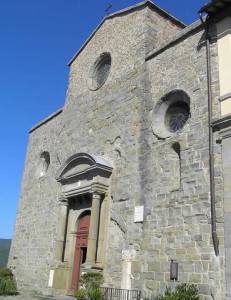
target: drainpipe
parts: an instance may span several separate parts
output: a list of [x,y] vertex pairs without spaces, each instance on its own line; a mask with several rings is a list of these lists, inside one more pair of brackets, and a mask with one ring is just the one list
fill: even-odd
[[215,254],[217,257],[219,254],[219,244],[217,235],[216,230],[216,220],[215,197],[215,193],[214,170],[214,161],[213,144],[213,140],[212,117],[212,109],[211,76],[211,69],[210,46],[210,37],[208,31],[208,20],[209,16],[207,15],[205,22],[202,17],[202,12],[199,12],[200,19],[205,28],[206,40],[206,47],[207,69],[207,77],[208,99],[208,114],[209,136],[209,157],[210,179],[210,190],[211,212],[211,221],[212,237]]

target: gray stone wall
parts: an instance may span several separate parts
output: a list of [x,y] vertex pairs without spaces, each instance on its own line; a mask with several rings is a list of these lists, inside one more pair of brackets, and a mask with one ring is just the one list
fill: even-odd
[[[119,195],[123,188],[122,181],[126,182],[125,177],[134,172],[136,168],[131,165],[123,170],[121,164],[128,166],[128,158],[135,153],[137,141],[135,137],[139,115],[137,100],[142,91],[138,87],[137,81],[140,73],[144,72],[144,53],[145,46],[143,26],[146,16],[147,7],[136,11],[109,19],[105,21],[71,66],[66,102],[62,113],[34,130],[30,134],[21,185],[21,189],[9,264],[13,268],[20,289],[30,289],[44,291],[47,285],[49,271],[53,264],[55,241],[57,230],[59,208],[57,199],[60,187],[55,178],[56,171],[66,159],[77,152],[86,152],[107,157],[118,165],[117,174],[121,173],[114,183],[116,192],[115,197]],[[95,92],[90,92],[87,86],[87,79],[90,68],[98,56],[105,51],[110,51],[112,59],[112,66],[108,80],[100,90]],[[50,153],[50,164],[46,173],[42,176],[41,169],[41,154],[45,151]],[[120,143],[123,143],[123,158],[119,153],[118,148]],[[136,177],[135,173],[134,176],[130,176],[129,181]],[[126,189],[120,196],[126,194]]]
[[170,19],[166,19],[160,11],[157,15],[154,8],[153,7],[149,7],[146,12],[145,20],[144,25],[144,31],[146,34],[146,54],[150,53],[152,50],[166,42],[167,40],[182,29],[184,28],[184,24],[177,24],[172,20],[169,18]]
[[[142,201],[146,209],[146,221],[143,226],[141,249],[140,253],[143,257],[141,267],[142,273],[134,271],[136,275],[136,285],[152,290],[163,290],[169,280],[170,259],[179,261],[179,282],[185,282],[198,283],[206,299],[224,299],[224,276],[223,272],[224,260],[222,193],[221,152],[220,145],[214,142],[215,158],[215,182],[218,237],[220,244],[220,257],[215,256],[211,238],[210,207],[208,132],[207,95],[206,60],[205,47],[203,36],[203,31],[198,31],[185,37],[158,54],[148,61],[147,67],[149,74],[151,97],[146,99],[145,103],[150,124],[153,116],[152,112],[159,99],[171,91],[177,89],[186,91],[190,98],[190,104],[191,116],[182,130],[165,139],[158,139],[147,126],[144,131],[140,131],[141,138],[146,134],[143,144],[145,148],[144,155],[140,157],[141,163],[145,158],[147,167],[140,170],[141,176],[144,180]],[[211,45],[213,67],[212,72],[214,118],[219,115],[219,103],[217,99],[218,84],[217,69],[217,54],[216,44]],[[171,147],[176,142],[180,144],[180,179],[178,190],[174,189],[179,178],[169,166],[171,159]],[[168,188],[171,183],[173,189]]]
[[[137,70],[139,73],[140,59],[143,63],[145,53],[155,46],[164,42],[169,37],[183,28],[173,23],[173,21],[168,20],[148,7],[141,7],[123,15],[119,14],[105,20],[89,41],[70,66],[69,82],[65,106],[74,105],[76,108],[76,97],[81,96],[83,92],[85,97],[89,97],[93,99],[99,95],[104,96],[105,88],[103,87],[97,93],[88,91],[87,82],[89,71],[98,56],[104,52],[110,52],[112,59],[112,64],[110,74],[107,81],[107,92],[118,91],[124,82],[125,77],[127,81],[131,77],[136,77]],[[133,69],[137,64],[137,69]],[[73,104],[69,104],[73,101]]]
[[125,249],[126,245],[126,234],[125,234],[114,220],[112,220],[109,225],[109,229],[108,240],[110,240],[110,247],[107,248],[106,257],[106,266],[104,274],[106,286],[113,287],[121,288],[121,274],[122,270],[121,261],[121,251],[118,251],[118,244],[120,249]]
[[[48,271],[50,268],[54,253],[54,244],[56,235],[58,218],[57,196],[59,189],[58,184],[54,177],[57,169],[60,166],[58,149],[60,149],[60,142],[58,135],[62,128],[59,115],[30,134],[25,161],[21,184],[21,188],[10,254],[8,265],[12,268],[17,280],[19,289],[32,290],[36,290],[41,291],[41,287],[46,287],[48,279]],[[40,178],[40,154],[45,151],[49,151],[51,161],[46,173]]]
[[[169,268],[171,258],[179,262],[179,281],[199,283],[203,293],[207,295],[204,299],[211,300],[211,292],[216,299],[222,299],[224,286],[223,262],[224,264],[223,238],[222,187],[220,145],[215,145],[215,164],[217,223],[220,245],[220,256],[215,258],[211,238],[209,182],[206,61],[205,47],[202,29],[191,33],[145,62],[145,55],[164,42],[181,29],[172,22],[165,19],[147,6],[105,20],[71,65],[66,100],[62,113],[30,133],[21,187],[20,197],[9,262],[18,280],[19,288],[46,291],[49,271],[55,263],[54,251],[59,215],[58,197],[60,185],[55,178],[56,173],[65,160],[75,153],[82,152],[102,156],[114,165],[114,169],[111,180],[110,197],[111,222],[109,227],[105,267],[105,285],[120,287],[121,275],[122,249],[136,250],[136,257],[132,264],[132,287],[146,291],[147,295],[164,291],[169,282]],[[191,115],[183,129],[166,139],[159,139],[153,132],[151,125],[153,108],[162,96],[175,89],[183,90],[189,95]],[[87,86],[89,70],[99,55],[104,52],[110,52],[112,60],[110,73],[104,85],[97,91],[90,91]],[[219,107],[215,97],[219,88],[217,84],[217,51],[215,42],[212,46],[212,61],[214,117],[219,116]],[[50,152],[50,165],[42,177],[40,170],[40,154],[45,151]],[[143,223],[134,223],[134,207],[143,204],[145,213]],[[172,146],[176,141],[180,146],[180,161],[172,150]]]

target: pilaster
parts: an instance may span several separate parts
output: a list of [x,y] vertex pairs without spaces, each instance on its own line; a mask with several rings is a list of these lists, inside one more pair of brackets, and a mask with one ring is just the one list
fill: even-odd
[[226,288],[226,296],[225,300],[231,300],[231,267],[230,263],[231,259],[231,238],[230,240],[231,232],[231,114],[213,122],[213,126],[215,130],[219,129],[219,134],[220,138],[219,140],[222,146],[222,161],[223,181],[224,187],[223,185],[224,193],[224,235],[225,257],[226,264],[225,268]]
[[102,267],[104,262],[104,248],[105,232],[106,224],[107,216],[106,218],[107,213],[108,195],[108,193],[106,193],[102,202],[101,207],[100,218],[99,231],[98,246],[97,251],[97,255],[96,262],[99,267]]
[[55,259],[59,261],[63,261],[64,249],[65,245],[66,233],[67,219],[69,206],[68,199],[63,195],[62,194],[59,198],[60,212],[58,226],[57,237],[56,244]]
[[100,216],[101,198],[101,194],[100,194],[95,191],[94,191],[92,195],[92,206],[90,224],[88,240],[88,249],[87,253],[86,264],[95,265],[96,260],[97,244],[99,229]]

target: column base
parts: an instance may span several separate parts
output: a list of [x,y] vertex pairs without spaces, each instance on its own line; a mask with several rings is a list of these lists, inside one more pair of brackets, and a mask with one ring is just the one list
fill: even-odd
[[99,269],[103,270],[103,264],[100,262],[96,262],[96,266],[98,270]]
[[103,269],[102,265],[97,263],[85,262],[85,263],[81,265],[81,269],[88,270],[103,270]]

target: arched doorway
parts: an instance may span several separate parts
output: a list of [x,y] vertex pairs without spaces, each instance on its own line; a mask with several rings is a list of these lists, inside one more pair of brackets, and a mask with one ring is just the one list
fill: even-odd
[[[105,253],[107,237],[107,229],[109,221],[110,198],[109,194],[110,178],[113,170],[113,166],[103,158],[85,153],[77,153],[67,159],[57,172],[56,177],[57,181],[62,184],[58,198],[60,202],[60,216],[58,224],[57,237],[55,252],[55,259],[61,263],[54,269],[54,282],[53,287],[58,290],[66,289],[68,291],[78,289],[78,281],[81,274],[82,265],[86,255],[85,269],[91,268],[95,266],[103,270],[105,263]],[[78,220],[77,227],[75,221]]]
[[80,218],[79,221],[77,229],[76,241],[75,245],[74,260],[73,266],[72,277],[71,290],[75,290],[78,289],[79,284],[80,272],[81,265],[86,261],[87,250],[88,240],[89,231],[90,219],[90,212],[88,212]]

